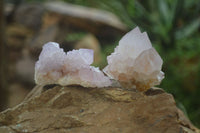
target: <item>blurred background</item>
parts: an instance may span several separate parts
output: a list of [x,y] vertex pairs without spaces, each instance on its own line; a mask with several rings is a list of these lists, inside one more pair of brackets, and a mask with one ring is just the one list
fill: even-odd
[[106,58],[114,49],[120,39],[124,34],[137,26],[143,31],[147,31],[153,45],[164,60],[163,70],[165,73],[165,78],[160,86],[162,88],[173,95],[176,101],[177,105],[193,123],[196,126],[200,128],[200,38],[200,0],[153,0],[149,1],[135,0],[56,0],[52,1],[46,0],[0,0],[0,111],[20,103],[29,91],[35,86],[34,79],[34,65],[37,60],[43,44],[50,41],[58,42],[65,51],[81,48],[87,48],[94,49],[95,53],[95,60],[93,65],[102,68],[106,65]]

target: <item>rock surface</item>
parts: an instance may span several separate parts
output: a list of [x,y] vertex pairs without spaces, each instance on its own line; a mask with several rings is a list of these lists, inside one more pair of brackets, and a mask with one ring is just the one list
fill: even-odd
[[152,88],[145,92],[136,92],[127,90],[123,90],[119,88],[103,88],[99,89],[95,88],[86,88],[75,86],[64,87],[52,85],[43,87],[41,86],[36,86],[23,102],[17,106],[0,113],[0,133],[33,133],[37,132],[44,133],[53,133],[57,132],[62,133],[120,133],[131,133],[135,132],[140,133],[199,133],[199,130],[193,126],[190,122],[176,106],[173,97],[169,94],[165,93],[162,89]]

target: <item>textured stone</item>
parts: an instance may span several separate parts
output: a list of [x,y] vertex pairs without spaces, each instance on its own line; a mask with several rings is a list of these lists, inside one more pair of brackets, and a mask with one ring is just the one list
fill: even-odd
[[145,90],[156,85],[159,85],[163,78],[164,78],[164,74],[161,70],[163,62],[161,58],[154,48],[153,48],[146,32],[142,33],[140,31],[138,27],[136,27],[136,28],[128,33],[119,41],[119,45],[115,48],[115,50],[111,55],[107,57],[108,63],[108,65],[104,68],[104,72],[109,76],[114,79],[119,81],[123,87],[128,88],[135,88],[139,90]]
[[14,133],[25,132],[32,133],[36,132],[41,133],[53,133],[57,132],[62,133],[110,133],[112,132],[119,133],[123,132],[128,133],[134,133],[132,132],[142,133],[199,133],[199,130],[193,126],[190,122],[176,106],[172,95],[165,93],[162,89],[152,88],[145,92],[135,92],[118,88],[104,88],[100,89],[90,88],[85,88],[76,86],[66,87],[52,85],[50,86],[36,86],[23,102],[17,106],[0,113],[0,131],[7,133],[11,132]]
[[103,87],[110,86],[111,82],[109,78],[104,75],[99,69],[92,66],[89,66],[92,64],[93,60],[93,50],[87,49],[82,49],[70,51],[66,53],[62,50],[64,49],[59,48],[59,44],[51,42],[49,42],[43,46],[43,49],[35,66],[35,78],[36,84],[42,85],[51,84],[59,84],[63,86],[70,85],[80,85],[86,87]]

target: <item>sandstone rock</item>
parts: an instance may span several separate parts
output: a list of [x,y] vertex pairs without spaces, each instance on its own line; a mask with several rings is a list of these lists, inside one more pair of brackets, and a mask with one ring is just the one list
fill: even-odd
[[132,133],[134,132],[141,133],[199,133],[199,130],[193,126],[190,122],[176,106],[172,95],[166,93],[161,89],[152,88],[145,92],[135,92],[118,88],[103,88],[99,89],[93,88],[86,88],[75,86],[64,87],[53,85],[42,87],[37,85],[23,102],[17,106],[0,113],[0,132],[9,133],[9,132],[16,133],[26,132],[31,133],[35,132],[46,133],[53,133],[57,132],[62,133],[111,133],[111,132],[118,133],[124,132],[125,133]]

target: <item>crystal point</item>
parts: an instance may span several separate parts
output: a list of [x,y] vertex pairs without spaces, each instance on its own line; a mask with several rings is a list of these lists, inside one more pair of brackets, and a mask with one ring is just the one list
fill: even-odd
[[119,81],[122,86],[126,88],[135,88],[139,90],[145,90],[156,85],[160,84],[160,83],[164,77],[164,73],[161,70],[163,62],[161,58],[155,49],[153,48],[151,43],[146,32],[142,33],[141,32],[137,26],[136,28],[129,32],[124,36],[122,38],[119,42],[119,44],[111,55],[107,57],[108,63],[108,64],[104,69],[103,71],[111,78],[116,80]]

